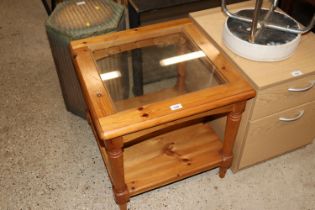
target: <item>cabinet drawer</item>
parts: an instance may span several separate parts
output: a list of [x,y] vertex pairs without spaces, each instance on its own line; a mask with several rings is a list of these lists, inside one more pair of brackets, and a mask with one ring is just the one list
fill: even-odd
[[272,87],[266,89],[259,92],[256,97],[255,106],[252,116],[251,120],[255,120],[289,108],[308,102],[315,100],[315,75],[313,74],[302,78]]
[[[294,149],[312,142],[315,137],[315,102],[309,103],[278,113],[272,115],[249,123],[246,142],[244,147],[240,164],[240,168],[242,168],[278,155]],[[289,120],[287,121],[282,121],[278,118],[284,118],[281,120]]]

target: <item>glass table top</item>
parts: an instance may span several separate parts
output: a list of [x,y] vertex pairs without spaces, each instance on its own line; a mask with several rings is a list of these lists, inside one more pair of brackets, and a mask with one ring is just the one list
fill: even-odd
[[[224,83],[224,79],[218,74],[215,67],[207,57],[204,52],[200,49],[190,40],[185,35],[180,33],[176,33],[157,38],[146,39],[139,43],[139,47],[116,53],[116,50],[110,50],[107,56],[96,61],[99,74],[103,84],[110,94],[115,105],[118,111],[136,107],[163,100],[210,87],[217,86]],[[120,46],[120,49],[128,48],[127,43],[126,46]]]
[[100,138],[104,140],[110,140],[127,135],[131,136],[161,128],[201,119],[208,116],[240,110],[246,100],[255,96],[255,92],[238,71],[238,67],[215,46],[212,42],[190,19],[186,18],[113,33],[92,37],[71,42],[71,50],[78,77],[88,108],[88,112]]

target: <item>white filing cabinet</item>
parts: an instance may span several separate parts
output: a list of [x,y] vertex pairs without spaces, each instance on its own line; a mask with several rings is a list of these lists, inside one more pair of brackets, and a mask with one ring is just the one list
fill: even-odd
[[[241,169],[311,143],[315,136],[315,36],[312,32],[302,36],[301,42],[294,54],[287,60],[276,62],[256,62],[245,59],[233,53],[224,46],[222,39],[223,26],[226,18],[219,8],[215,8],[194,13],[190,15],[200,27],[208,34],[210,39],[226,53],[257,91],[257,96],[248,103],[242,121],[239,131],[234,150],[234,158],[232,170],[235,172]],[[228,7],[232,10],[252,6],[254,1],[235,4]],[[217,129],[223,129],[219,119]]]

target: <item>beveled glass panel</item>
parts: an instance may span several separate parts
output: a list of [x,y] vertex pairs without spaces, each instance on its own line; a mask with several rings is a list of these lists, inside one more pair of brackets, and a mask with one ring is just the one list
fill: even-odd
[[211,61],[207,58],[204,52],[193,43],[183,34],[178,33],[160,37],[143,40],[136,43],[127,44],[117,47],[106,49],[106,57],[97,60],[99,73],[104,85],[109,92],[116,106],[119,111],[171,98],[180,95],[219,85],[224,83],[224,79],[220,77]]

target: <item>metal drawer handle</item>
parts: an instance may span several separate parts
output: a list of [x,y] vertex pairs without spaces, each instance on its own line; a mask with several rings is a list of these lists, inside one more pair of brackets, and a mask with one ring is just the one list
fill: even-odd
[[308,85],[302,88],[288,88],[288,91],[293,92],[301,92],[306,91],[310,89],[314,86],[315,82],[315,81],[311,81],[307,84]]
[[304,114],[304,110],[301,110],[297,115],[297,116],[291,118],[283,117],[279,117],[279,119],[280,121],[289,122],[297,120],[301,118]]

